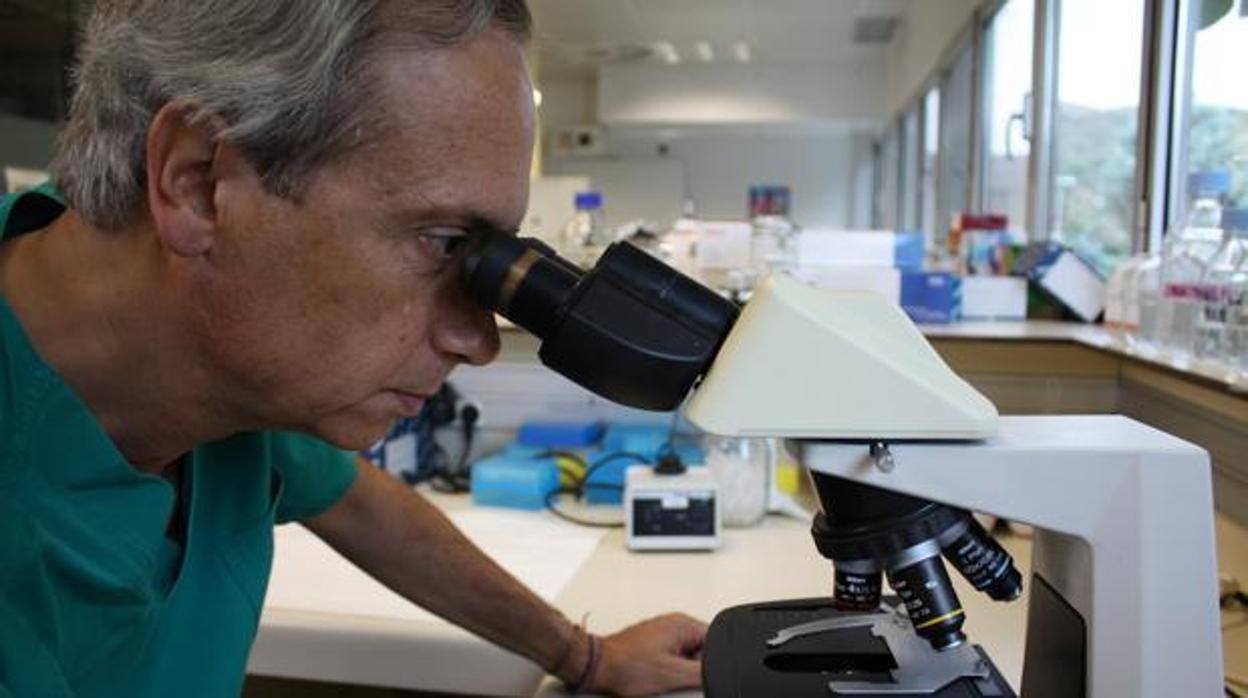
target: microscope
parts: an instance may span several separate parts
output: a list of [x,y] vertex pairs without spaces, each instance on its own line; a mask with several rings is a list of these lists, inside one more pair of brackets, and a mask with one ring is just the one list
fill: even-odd
[[1222,672],[1210,466],[1204,450],[1119,415],[999,417],[993,404],[954,374],[900,310],[874,294],[821,290],[779,274],[765,281],[742,308],[624,242],[610,246],[591,270],[579,269],[536,240],[491,234],[471,242],[462,263],[463,286],[470,297],[539,337],[542,363],[605,398],[643,409],[672,410],[686,401],[689,420],[710,433],[747,437],[781,437],[801,452],[822,508],[811,527],[816,549],[832,563],[828,597],[751,604],[721,611],[711,625],[703,655],[704,690],[711,698],[762,696],[1015,696],[984,650],[970,643],[962,629],[965,615],[945,566],[946,561],[979,592],[1004,603],[1022,597],[1025,583],[1009,555],[970,515],[978,511],[1034,526],[1022,695],[1028,698],[1218,696]]

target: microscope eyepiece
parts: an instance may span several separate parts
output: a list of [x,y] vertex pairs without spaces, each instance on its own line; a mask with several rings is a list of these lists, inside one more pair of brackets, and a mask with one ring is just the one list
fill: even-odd
[[671,410],[678,406],[709,366],[740,312],[736,305],[628,243],[611,244],[594,267],[583,271],[537,240],[492,233],[474,241],[461,266],[461,283],[467,295],[484,308],[495,311],[543,340],[538,357],[552,369],[597,394],[624,405],[653,410]]
[[584,275],[581,270],[564,261],[549,247],[537,239],[497,235],[483,240],[470,250],[463,263],[463,285],[469,296],[480,305],[498,312],[543,340],[548,335],[569,295]]

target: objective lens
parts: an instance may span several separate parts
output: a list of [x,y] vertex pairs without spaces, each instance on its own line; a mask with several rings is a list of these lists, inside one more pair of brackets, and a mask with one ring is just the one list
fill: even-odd
[[834,604],[837,610],[845,611],[864,612],[876,611],[880,607],[882,588],[882,573],[859,574],[847,572],[837,569],[835,573],[835,589]]
[[1022,577],[1014,565],[1011,557],[983,528],[974,518],[967,515],[968,525],[965,533],[943,549],[943,554],[976,590],[983,592],[998,601],[1012,601],[1022,594]]
[[930,642],[934,649],[942,651],[962,645],[966,638],[961,629],[964,622],[964,613],[943,564],[938,556],[932,556],[908,566],[888,573],[889,583],[904,603],[916,633]]

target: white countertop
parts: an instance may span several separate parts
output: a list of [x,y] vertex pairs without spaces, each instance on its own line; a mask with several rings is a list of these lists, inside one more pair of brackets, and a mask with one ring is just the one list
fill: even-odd
[[1248,393],[1248,375],[1237,375],[1221,362],[1175,360],[1164,353],[1142,345],[1123,333],[1110,330],[1101,325],[1070,322],[1032,320],[1017,322],[963,322],[944,325],[919,325],[925,336],[935,339],[999,340],[1006,341],[1068,341],[1115,354],[1160,368],[1171,370],[1214,383],[1226,390],[1236,393]]
[[[342,563],[326,548],[299,546],[284,548],[279,538],[273,581],[249,664],[249,672],[264,675],[411,689],[493,695],[561,695],[557,683],[543,677],[539,668],[441,620],[420,613],[384,614],[385,601],[363,597],[354,610],[327,598],[318,608],[301,601],[300,608],[282,608],[281,598],[316,598],[315,589],[324,588],[328,575],[292,575],[281,572],[285,567],[318,569]],[[629,553],[621,529],[608,532],[551,601],[573,620],[588,616],[588,628],[597,633],[609,633],[656,614],[679,610],[709,622],[723,608],[749,602],[830,595],[832,587],[832,565],[818,555],[811,540],[808,522],[773,516],[751,529],[727,529],[722,550],[706,553]],[[985,646],[1004,675],[1017,686],[1021,672],[1026,603],[996,604],[974,591],[955,575],[955,583],[968,615],[967,630],[972,640]],[[430,497],[451,513],[469,506],[465,498],[439,495]],[[1018,538],[1008,544],[1026,575],[1027,541]],[[580,531],[542,512],[529,514]],[[305,587],[291,591],[282,585]]]
[[[1248,375],[1235,375],[1224,365],[1218,363],[1178,361],[1131,340],[1123,334],[1106,329],[1103,325],[1051,320],[1027,320],[1010,322],[971,321],[946,324],[922,324],[917,326],[927,338],[1002,341],[1052,341],[1071,342],[1211,382],[1230,392],[1238,394],[1248,393]],[[505,332],[523,333],[524,331],[500,317],[499,326]]]

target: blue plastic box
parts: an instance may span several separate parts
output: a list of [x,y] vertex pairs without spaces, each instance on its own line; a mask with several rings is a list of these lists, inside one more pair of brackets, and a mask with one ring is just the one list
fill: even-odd
[[550,493],[559,487],[559,471],[554,458],[539,457],[526,453],[504,453],[482,459],[473,464],[471,471],[470,486],[473,503],[479,505],[534,510],[540,510],[546,507],[546,500]]
[[905,312],[915,323],[947,324],[957,321],[961,315],[961,280],[957,275],[947,272],[936,272],[908,271],[903,273],[901,283],[901,304]]
[[599,420],[590,422],[525,422],[520,426],[515,442],[520,445],[548,449],[570,449],[592,447],[603,437],[604,425]]

